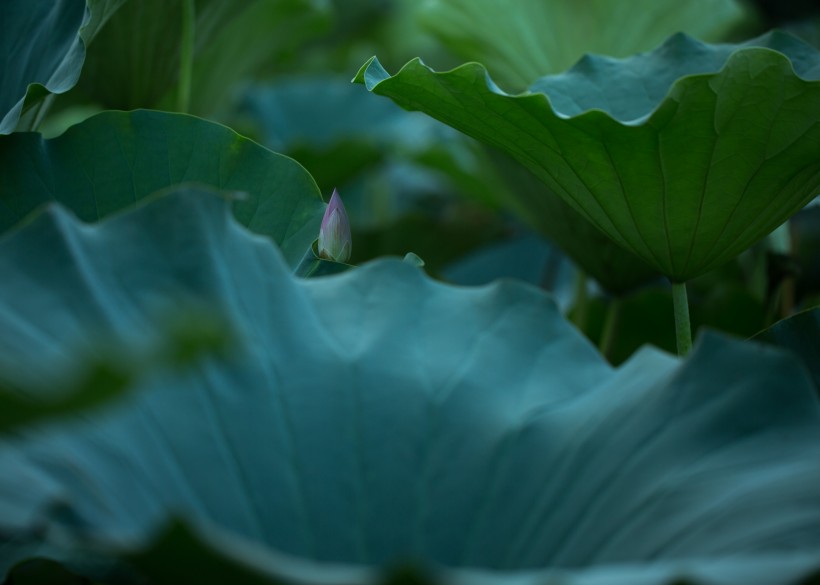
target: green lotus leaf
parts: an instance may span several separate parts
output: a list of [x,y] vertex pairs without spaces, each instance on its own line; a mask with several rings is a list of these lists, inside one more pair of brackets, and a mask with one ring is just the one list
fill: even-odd
[[200,183],[241,194],[233,204],[236,218],[253,231],[271,237],[282,249],[289,264],[295,268],[317,236],[325,206],[311,176],[294,160],[272,152],[220,125],[186,115],[146,111],[104,112],[70,129],[61,136],[46,141],[36,133],[20,133],[0,138],[0,234],[14,226],[41,204],[54,200],[64,204],[85,221],[92,221],[133,205],[146,196],[180,183]]
[[538,79],[527,93],[514,96],[499,90],[480,64],[467,64],[446,73],[436,73],[414,59],[392,78],[374,57],[359,72],[354,80],[410,109],[423,111],[488,144],[515,157],[591,223],[660,272],[681,282],[721,265],[766,235],[814,197],[820,187],[820,108],[820,52],[787,35],[774,33],[737,45],[708,45],[678,34],[654,51],[623,60],[588,55],[567,73]]
[[507,181],[508,189],[497,192],[499,202],[515,213],[522,221],[554,243],[587,274],[593,278],[609,293],[616,296],[621,296],[652,280],[660,280],[660,275],[639,258],[614,242],[554,193],[529,170],[507,155],[497,151],[490,151],[489,156],[490,164],[494,165]]
[[648,348],[617,370],[610,367],[537,288],[506,281],[475,289],[442,285],[398,259],[378,261],[341,275],[312,280],[295,278],[271,242],[250,234],[233,219],[225,200],[195,191],[180,191],[98,224],[84,225],[58,205],[0,242],[0,274],[13,275],[0,290],[0,350],[8,375],[56,375],[72,358],[72,348],[87,346],[101,335],[136,344],[163,326],[155,308],[161,299],[180,307],[203,304],[227,318],[241,338],[229,355],[210,358],[193,371],[147,375],[129,399],[96,416],[30,430],[0,444],[0,576],[28,557],[51,558],[92,579],[124,581],[128,568],[163,584],[183,581],[249,583],[368,583],[396,560],[437,566],[436,581],[459,583],[617,583],[722,582],[789,583],[819,570],[820,520],[820,407],[807,372],[795,357],[778,349],[707,334],[686,361]]
[[734,0],[698,0],[677,3],[673,0],[641,0],[629,2],[598,0],[581,4],[572,0],[516,0],[507,3],[494,0],[427,0],[419,11],[423,24],[455,54],[466,60],[484,63],[495,79],[509,88],[525,90],[534,79],[567,69],[586,53],[624,57],[653,48],[673,33],[684,32],[701,39],[715,41],[745,20],[743,7]]
[[[326,0],[250,0],[239,2],[228,0],[197,0],[195,9],[193,66],[189,113],[204,116],[222,115],[235,96],[238,83],[271,67],[285,54],[325,31],[331,21]],[[108,109],[156,108],[168,110],[177,108],[177,86],[179,74],[183,3],[164,0],[129,0],[101,32],[88,55],[88,62],[78,90]]]
[[22,115],[43,100],[47,95],[67,92],[77,83],[85,58],[87,44],[105,22],[125,0],[65,0],[58,2],[50,0],[4,0],[3,19],[0,28],[0,55],[4,55],[0,76],[0,134],[8,134],[14,131]]

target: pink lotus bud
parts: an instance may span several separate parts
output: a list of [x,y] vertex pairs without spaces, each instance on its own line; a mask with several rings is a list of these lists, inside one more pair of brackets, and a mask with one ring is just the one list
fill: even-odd
[[345,209],[336,189],[334,189],[322,221],[318,241],[318,252],[320,257],[337,262],[346,262],[351,256],[351,236],[349,220]]

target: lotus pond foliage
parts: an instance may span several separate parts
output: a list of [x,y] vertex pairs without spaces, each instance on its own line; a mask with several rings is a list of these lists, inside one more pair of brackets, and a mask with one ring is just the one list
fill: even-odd
[[820,183],[820,53],[810,32],[820,16],[805,9],[775,23],[770,12],[736,0],[588,2],[565,0],[247,0],[5,0],[0,21],[0,464],[0,583],[371,585],[414,582],[435,585],[806,584],[820,579],[820,270],[816,252]]

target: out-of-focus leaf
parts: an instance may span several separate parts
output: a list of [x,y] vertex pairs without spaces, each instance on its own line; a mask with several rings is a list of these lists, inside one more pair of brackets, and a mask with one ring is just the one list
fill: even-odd
[[792,218],[789,223],[792,242],[792,253],[797,267],[796,284],[796,294],[799,299],[820,293],[820,205],[812,205],[803,209]]
[[392,77],[373,59],[364,65],[354,80],[410,109],[421,110],[513,156],[539,177],[556,194],[615,241],[673,280],[684,281],[723,264],[769,233],[816,195],[820,178],[820,108],[820,52],[785,34],[772,34],[738,45],[707,45],[678,34],[653,52],[622,60],[586,56],[569,72],[536,80],[527,93],[515,96],[504,93],[490,80],[483,66],[470,63],[445,73],[435,73],[415,59]]
[[156,333],[149,347],[118,347],[98,342],[93,355],[83,356],[71,368],[75,372],[58,380],[48,380],[48,388],[25,385],[15,388],[3,388],[4,360],[0,358],[0,432],[7,432],[25,427],[33,423],[77,413],[105,404],[121,396],[148,372],[164,368],[187,368],[204,356],[227,352],[231,346],[232,333],[219,318],[204,310],[187,307],[176,310],[176,314],[160,316],[165,322]]
[[8,581],[9,585],[88,585],[88,580],[77,575],[71,573],[56,561],[40,559],[36,559],[22,563],[13,569],[11,573],[11,579]]
[[121,365],[115,365],[110,360],[88,365],[82,378],[67,386],[59,397],[45,400],[32,398],[30,391],[24,394],[18,389],[0,388],[0,432],[8,432],[42,420],[58,417],[95,407],[108,402],[122,395],[130,385],[133,379],[132,373]]
[[[36,105],[41,105],[46,95],[66,92],[76,84],[85,61],[86,46],[105,22],[125,0],[4,0],[2,8],[3,16],[0,26],[0,94],[0,134],[9,134],[15,130],[22,115]],[[37,117],[36,112],[30,114],[33,119]]]
[[446,126],[420,113],[409,113],[396,105],[352,86],[348,79],[325,75],[292,77],[250,88],[243,99],[243,113],[264,144],[276,151],[286,153],[302,163],[316,179],[323,191],[339,187],[374,166],[388,164],[397,159],[416,163],[420,166],[442,172],[464,192],[473,198],[486,202],[492,198],[486,193],[499,181],[488,180],[487,165],[476,159],[477,151],[466,144],[470,140]]
[[588,301],[586,321],[583,325],[583,331],[599,348],[613,365],[619,365],[625,362],[643,346],[650,345],[672,353],[676,351],[673,307],[670,290],[658,287],[649,287],[624,296],[607,299],[597,296]]
[[[475,247],[500,237],[504,220],[483,210],[486,206],[498,207],[498,192],[506,188],[478,144],[448,127],[422,114],[409,113],[394,104],[355,87],[347,80],[331,76],[294,77],[251,88],[245,96],[243,112],[250,131],[255,131],[265,145],[295,158],[308,169],[325,193],[337,187],[344,196],[354,229],[353,263],[359,263],[383,255],[403,255],[411,250],[419,253],[433,273],[438,273],[447,264]],[[459,195],[478,202],[464,203]]]
[[311,76],[282,78],[273,83],[251,87],[242,99],[245,113],[258,125],[265,143],[279,152],[302,146],[321,151],[352,139],[370,142],[379,147],[409,148],[423,148],[455,133],[451,129],[419,113],[409,113],[392,103],[364,93],[347,79],[334,76]]
[[448,211],[437,214],[431,213],[410,212],[381,226],[360,229],[355,233],[352,262],[358,264],[375,257],[386,256],[403,256],[409,252],[414,252],[424,259],[426,266],[431,273],[438,274],[450,264],[484,245],[498,241],[507,235],[503,225],[487,214],[477,213],[469,214],[467,206],[455,202]]
[[692,0],[685,2],[670,0],[635,0],[628,2],[613,0],[594,0],[582,3],[571,0],[513,0],[506,2],[495,0],[426,0],[420,13],[423,23],[452,51],[463,59],[485,64],[495,80],[514,90],[524,90],[537,78],[568,69],[587,52],[618,57],[626,57],[655,47],[672,34],[682,32],[707,40],[716,41],[746,18],[741,4],[735,0]]
[[765,304],[754,296],[742,283],[724,281],[709,289],[692,287],[689,295],[691,324],[694,331],[703,326],[733,334],[740,337],[750,337],[763,328],[767,323],[767,313]]
[[[56,207],[0,243],[0,274],[14,275],[0,291],[0,353],[23,370],[49,367],[55,358],[86,342],[92,330],[128,339],[156,325],[147,309],[158,298],[196,299],[229,318],[244,341],[238,354],[212,359],[191,372],[148,377],[126,405],[91,418],[32,432],[0,445],[0,575],[33,549],[81,574],[107,579],[106,560],[129,560],[128,567],[158,583],[176,583],[206,566],[229,583],[373,584],[381,569],[399,561],[435,565],[434,582],[504,585],[558,581],[569,584],[753,583],[767,585],[791,583],[818,569],[820,538],[820,405],[803,364],[785,351],[711,335],[703,336],[687,360],[646,349],[618,370],[610,368],[538,289],[508,282],[477,289],[441,285],[400,260],[375,262],[341,275],[308,281],[294,277],[271,242],[253,236],[233,220],[225,200],[182,191],[100,224],[85,226]],[[156,535],[176,517],[184,524]],[[168,230],[167,217],[179,218],[175,230]]]
[[[642,346],[649,344],[669,352],[676,352],[673,304],[670,287],[651,286],[611,299],[597,297],[590,300],[589,312],[586,324],[582,328],[585,334],[606,353],[607,358],[615,365],[623,363]],[[743,338],[751,336],[766,325],[767,312],[763,302],[752,294],[742,282],[734,281],[728,276],[727,270],[718,275],[710,274],[687,283],[690,306],[690,318],[692,330],[696,336],[707,330],[713,330]],[[613,328],[610,339],[604,340],[605,332],[609,326]]]
[[820,307],[815,307],[780,321],[754,337],[755,340],[787,348],[801,358],[812,374],[816,388],[820,393]]
[[567,307],[572,301],[574,279],[576,270],[572,262],[554,246],[533,234],[523,233],[482,247],[447,266],[442,272],[442,278],[454,284],[473,286],[486,285],[500,278],[513,278],[525,281],[549,291],[562,309]]
[[[326,0],[197,0],[196,5],[194,64],[189,112],[199,115],[219,115],[236,96],[238,83],[272,65],[284,54],[326,30],[330,16]],[[86,68],[78,89],[108,109],[175,108],[182,23],[182,2],[163,0],[128,0],[100,33],[89,53]]]
[[[105,112],[93,117],[57,138],[45,140],[37,133],[20,133],[0,138],[0,232],[10,229],[40,205],[55,200],[69,207],[83,220],[92,221],[134,205],[146,196],[179,183],[200,183],[240,194],[233,204],[236,217],[253,231],[271,237],[282,249],[289,263],[295,267],[317,235],[325,205],[312,178],[297,162],[272,152],[220,125],[185,115],[145,111]],[[168,218],[170,230],[176,218]]]

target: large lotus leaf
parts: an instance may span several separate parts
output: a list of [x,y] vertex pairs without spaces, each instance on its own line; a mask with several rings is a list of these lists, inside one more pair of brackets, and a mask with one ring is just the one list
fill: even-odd
[[[787,583],[820,564],[815,552],[820,542],[820,406],[806,371],[792,355],[761,345],[706,336],[686,361],[647,348],[621,369],[612,370],[538,289],[509,282],[473,289],[440,285],[409,264],[386,259],[340,275],[307,281],[294,278],[270,241],[251,235],[233,220],[224,201],[200,192],[179,192],[97,225],[83,225],[56,205],[20,231],[0,241],[0,274],[13,275],[0,290],[0,351],[10,371],[54,376],[72,353],[102,335],[138,342],[162,325],[155,309],[159,301],[207,306],[228,318],[243,340],[230,355],[209,360],[193,372],[147,376],[137,394],[105,413],[68,424],[32,429],[0,444],[0,539],[2,571],[31,554],[59,559],[74,571],[107,579],[105,557],[124,555],[158,582],[181,582],[206,566],[222,572],[222,582],[270,582],[291,577],[295,556],[305,583],[335,583],[352,574],[333,567],[337,563],[361,567],[347,583],[366,582],[373,574],[361,569],[406,560],[449,566],[454,582],[542,582],[554,572],[567,583],[668,583],[684,576],[696,583],[732,582]],[[155,531],[175,516],[188,525],[154,540]]]
[[770,34],[740,45],[706,45],[683,35],[675,35],[655,51],[622,60],[587,56],[567,73],[538,79],[528,92],[514,97],[498,89],[480,64],[467,64],[446,73],[435,73],[415,59],[392,77],[372,58],[354,79],[409,109],[421,110],[513,156],[538,176],[549,188],[607,235],[674,280],[686,280],[722,264],[770,232],[810,200],[820,187],[820,80],[820,52],[785,34]]
[[452,51],[463,59],[484,63],[495,79],[512,89],[524,90],[536,78],[567,69],[586,53],[593,53],[624,57],[653,48],[673,33],[684,32],[702,39],[715,41],[744,20],[744,10],[736,0],[692,0],[685,2],[670,0],[642,0],[627,2],[612,0],[596,0],[580,3],[569,0],[514,0],[506,2],[495,0],[426,0],[420,12],[424,25]]
[[270,237],[280,245],[289,264],[295,267],[317,236],[325,206],[311,176],[292,159],[272,152],[220,125],[186,115],[144,111],[128,112],[104,112],[70,129],[60,137],[48,140],[35,133],[20,133],[0,138],[0,233],[9,229],[43,203],[56,200],[69,207],[83,220],[92,221],[132,205],[152,193],[180,183],[194,182],[241,193],[233,206],[237,218],[252,230]]
[[[326,0],[252,0],[240,2],[229,0],[198,0],[195,5],[194,62],[189,113],[206,116],[219,115],[235,96],[237,83],[267,67],[302,43],[322,33],[330,22]],[[132,109],[141,107],[175,109],[180,56],[183,2],[163,0],[129,0],[110,21],[95,40],[79,89],[92,99],[111,109]]]
[[87,44],[105,22],[125,0],[4,0],[2,23],[0,29],[0,89],[0,134],[7,134],[14,131],[22,114],[37,104],[50,93],[63,93],[75,86],[84,63]]

